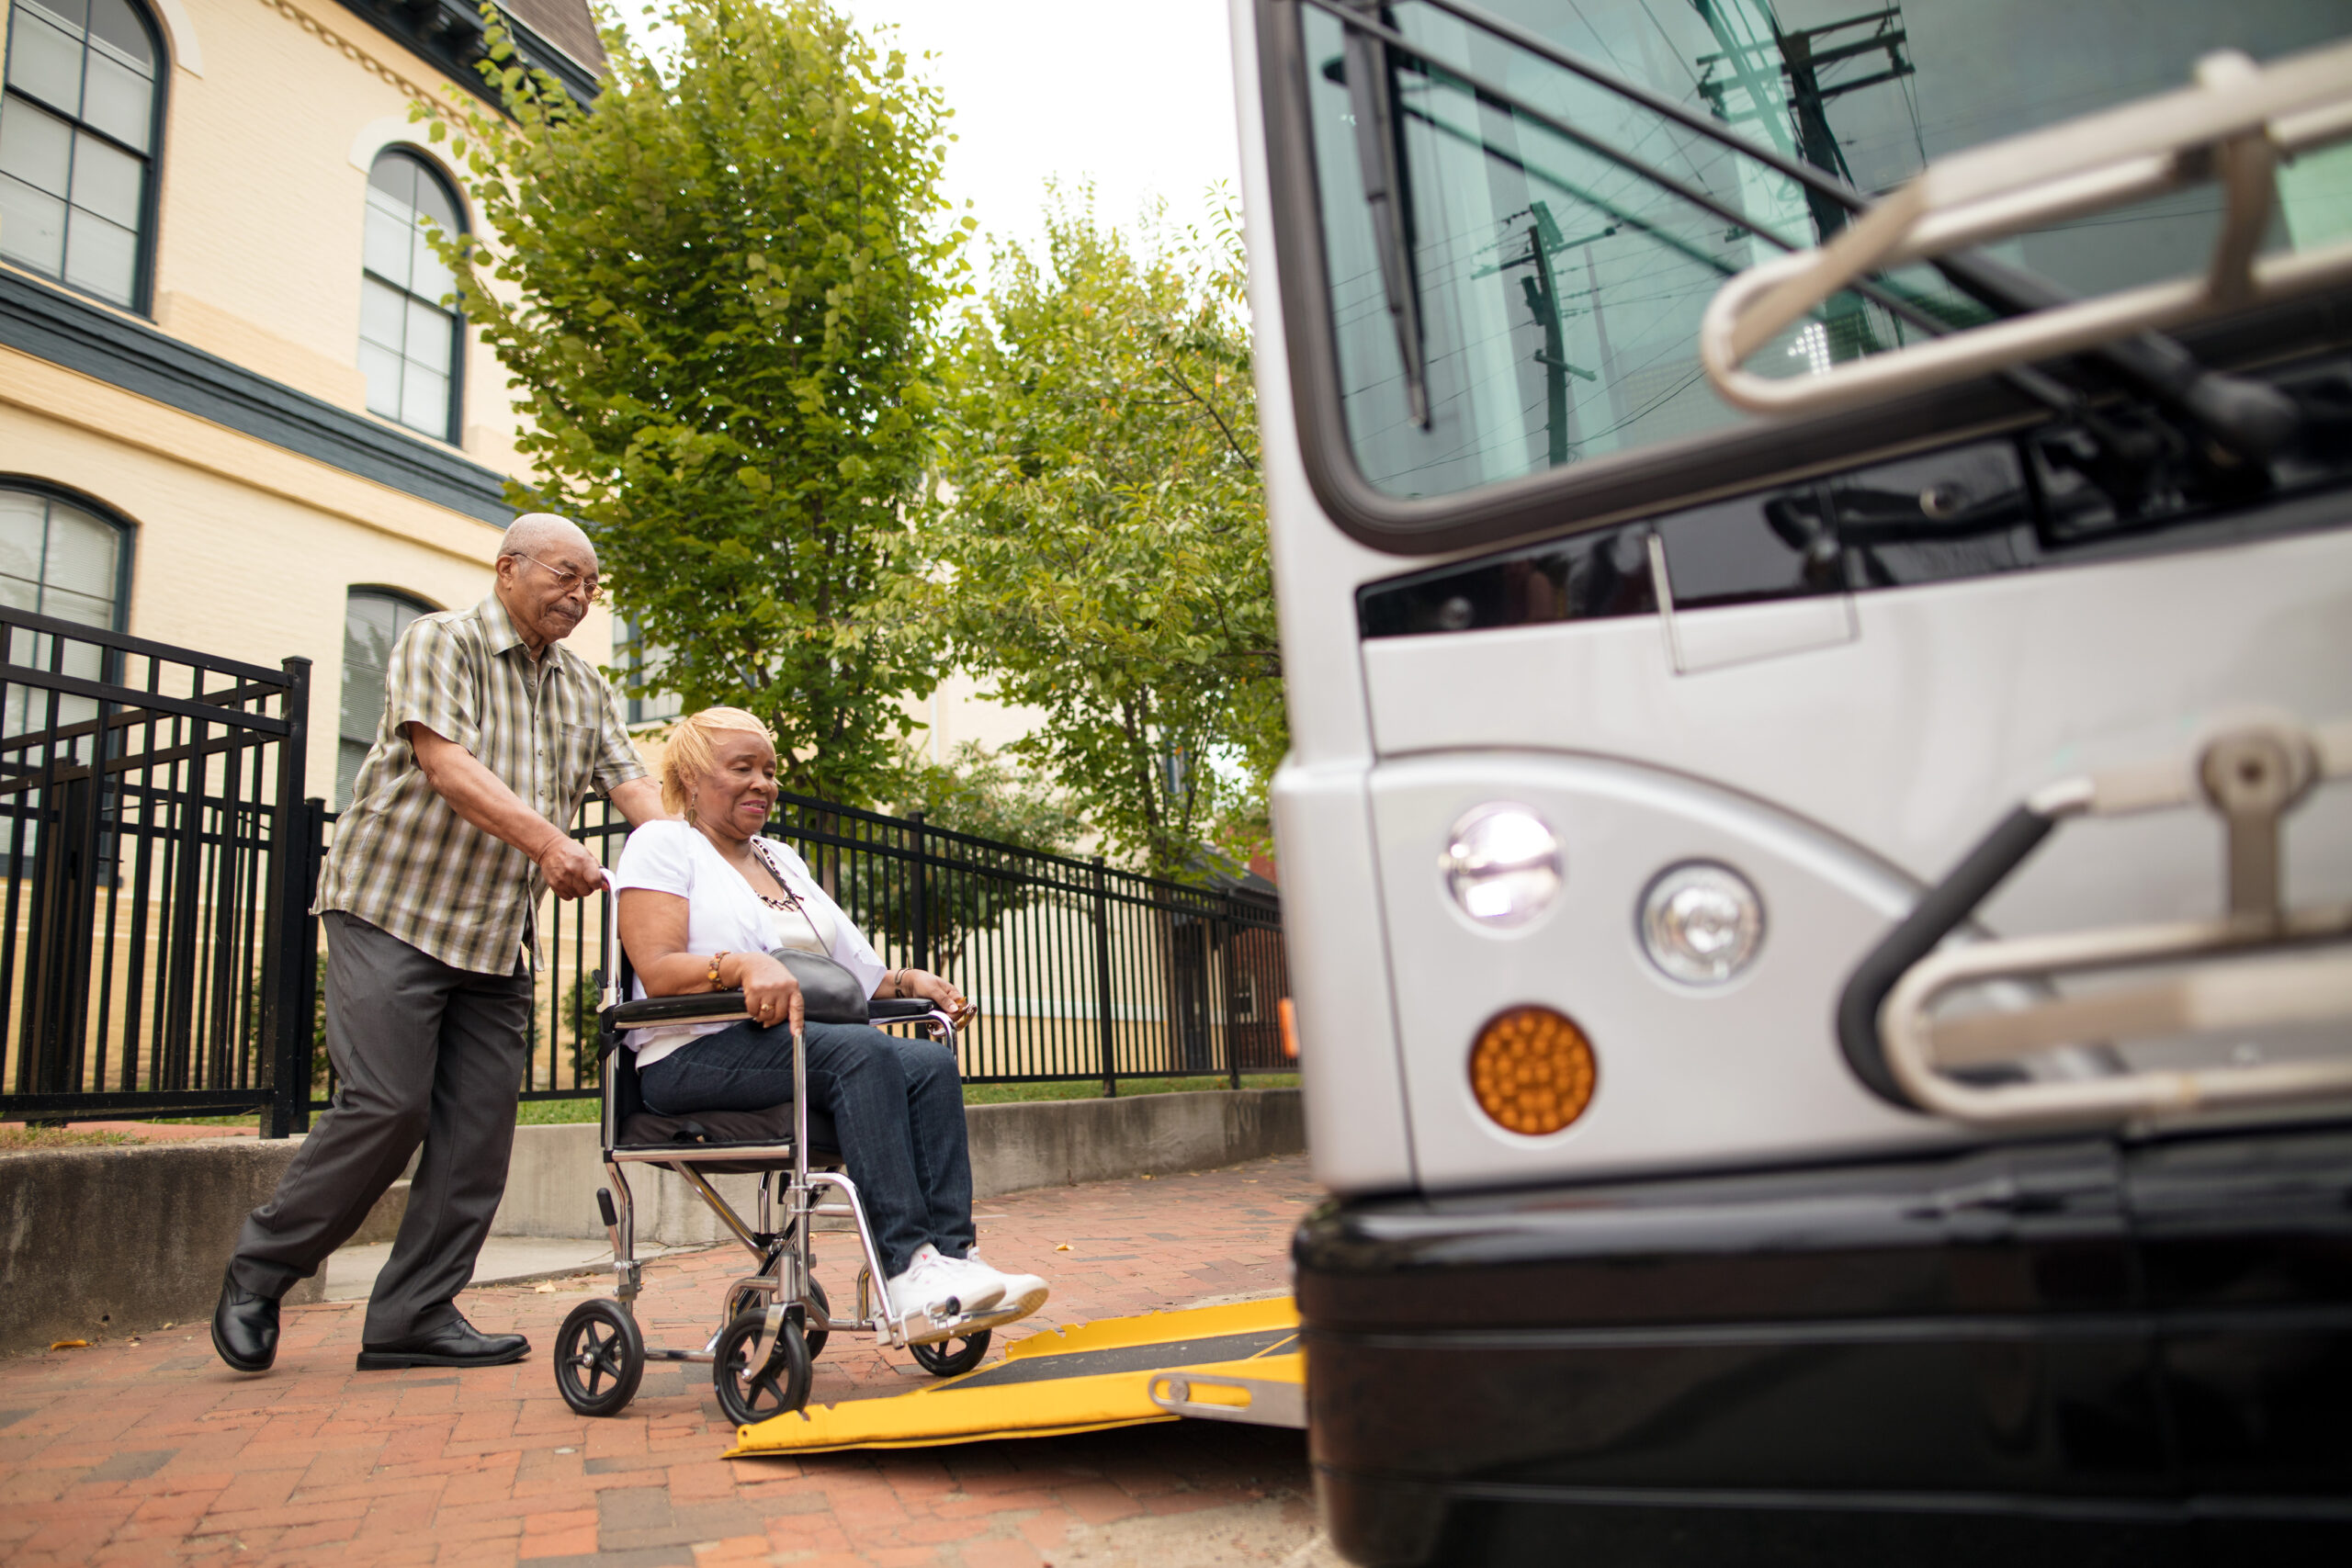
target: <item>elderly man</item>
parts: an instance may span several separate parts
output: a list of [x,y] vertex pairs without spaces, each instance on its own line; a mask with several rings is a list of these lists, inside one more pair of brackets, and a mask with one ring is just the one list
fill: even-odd
[[423,616],[403,634],[391,657],[383,716],[323,866],[317,902],[331,943],[325,993],[328,1052],[341,1080],[334,1103],[288,1166],[275,1194],[243,1223],[211,1327],[217,1351],[238,1371],[266,1371],[277,1352],[279,1298],[353,1234],[423,1141],[404,1221],[369,1301],[358,1368],[501,1365],[528,1353],[522,1335],[481,1335],[455,1308],[504,1189],[532,1005],[536,910],[542,889],[579,898],[601,887],[599,862],[565,830],[588,788],[597,787],[635,824],[662,816],[660,798],[619,722],[608,687],[591,663],[559,647],[598,597],[596,553],[581,529],[553,513],[531,513],[514,522],[497,551],[495,592],[470,608]]

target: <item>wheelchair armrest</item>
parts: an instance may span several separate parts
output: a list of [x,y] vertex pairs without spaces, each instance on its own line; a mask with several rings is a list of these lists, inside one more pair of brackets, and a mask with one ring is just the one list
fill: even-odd
[[[639,999],[618,1004],[609,1013],[609,1026],[617,1032],[655,1026],[742,1021],[748,1019],[743,994],[739,990]],[[917,1021],[930,1016],[934,1005],[922,998],[876,999],[869,1001],[869,1019],[876,1023]]]
[[742,1021],[748,1018],[742,991],[737,990],[632,1000],[618,1004],[607,1014],[610,1028],[622,1032],[653,1026]]

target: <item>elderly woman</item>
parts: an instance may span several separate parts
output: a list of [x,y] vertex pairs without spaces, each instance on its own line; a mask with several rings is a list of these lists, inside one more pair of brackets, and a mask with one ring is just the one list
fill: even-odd
[[[630,1034],[645,1102],[664,1114],[766,1108],[792,1098],[792,1026],[803,1008],[797,982],[771,951],[787,947],[824,953],[850,971],[871,998],[923,998],[961,1021],[973,1010],[951,982],[919,969],[888,967],[787,845],[760,836],[777,793],[775,748],[763,724],[744,710],[714,706],[683,719],[668,739],[661,777],[663,806],[684,820],[647,822],[629,836],[616,873],[619,929],[640,998],[741,989],[750,1021],[639,1030]],[[1034,1313],[1048,1294],[1041,1278],[1000,1273],[977,1257],[962,1089],[953,1053],[937,1042],[897,1036],[866,1024],[805,1022],[810,1105],[831,1114],[880,1254],[888,1300],[917,1340],[944,1338]],[[941,1325],[952,1299],[965,1316],[953,1330]]]

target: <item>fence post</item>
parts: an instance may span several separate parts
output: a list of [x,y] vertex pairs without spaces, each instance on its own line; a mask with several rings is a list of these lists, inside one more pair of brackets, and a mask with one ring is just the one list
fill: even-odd
[[1222,898],[1218,931],[1219,939],[1214,950],[1222,956],[1222,984],[1217,987],[1218,1002],[1228,1064],[1228,1088],[1237,1091],[1241,1086],[1241,1071],[1233,1006],[1236,965],[1239,963],[1239,927],[1235,918],[1235,898],[1229,892]]
[[909,813],[908,820],[911,824],[914,852],[911,878],[911,912],[910,931],[912,967],[927,971],[931,969],[928,916],[927,844],[922,810]]
[[311,932],[308,911],[316,818],[304,794],[310,659],[295,656],[282,660],[288,684],[281,710],[289,728],[278,746],[273,874],[263,921],[268,945],[265,954],[263,1037],[272,1044],[272,1085],[262,1135],[278,1139],[307,1129],[309,1120],[311,1017],[302,1000],[316,959],[302,951],[302,938]]
[[1092,870],[1101,1066],[1105,1098],[1115,1098],[1114,1018],[1106,866],[1103,855],[1092,856]]

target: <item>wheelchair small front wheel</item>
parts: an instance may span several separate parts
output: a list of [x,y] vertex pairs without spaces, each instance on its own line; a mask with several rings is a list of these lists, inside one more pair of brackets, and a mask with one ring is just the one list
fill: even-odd
[[982,1329],[971,1336],[911,1345],[910,1348],[918,1364],[933,1376],[947,1377],[958,1375],[978,1366],[985,1357],[990,1342],[990,1330]]
[[603,1417],[616,1415],[629,1404],[639,1388],[646,1361],[641,1333],[632,1315],[616,1300],[601,1298],[582,1302],[568,1314],[555,1338],[554,1363],[559,1391],[571,1409],[583,1416]]
[[[812,1361],[820,1356],[830,1337],[830,1327],[807,1329],[805,1337],[808,1353]],[[818,1314],[830,1325],[831,1314],[829,1299],[821,1284],[812,1277],[809,1280],[810,1293]]]
[[[829,1299],[820,1282],[812,1278],[808,1281],[817,1316],[824,1320],[828,1327],[808,1327],[805,1333],[807,1348],[812,1360],[820,1356],[830,1337],[831,1312]],[[764,1299],[760,1293],[748,1288],[734,1291],[729,1301],[726,1320],[730,1323],[744,1313],[764,1310]]]
[[719,1406],[732,1424],[746,1427],[805,1406],[813,1383],[813,1364],[799,1321],[787,1316],[773,1346],[769,1343],[764,1309],[741,1314],[724,1329],[714,1347],[713,1378]]

